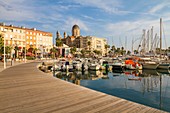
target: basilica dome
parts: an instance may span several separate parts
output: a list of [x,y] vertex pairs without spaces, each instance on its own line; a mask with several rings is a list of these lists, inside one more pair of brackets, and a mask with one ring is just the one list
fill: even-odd
[[79,26],[75,24],[72,28],[72,36],[76,36],[74,37],[80,36],[80,30]]

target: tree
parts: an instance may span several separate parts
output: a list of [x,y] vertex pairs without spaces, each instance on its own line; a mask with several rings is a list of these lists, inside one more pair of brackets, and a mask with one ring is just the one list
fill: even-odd
[[138,54],[139,53],[138,50],[134,50],[134,54]]
[[10,54],[12,49],[12,47],[10,46],[6,46],[5,49],[6,54]]
[[113,45],[111,48],[112,51],[114,52],[116,49],[117,48]]
[[115,54],[120,55],[121,53],[120,47],[119,49],[118,47],[115,51]]
[[71,54],[73,54],[74,55],[76,51],[76,47],[72,47],[70,50]]
[[4,48],[4,42],[2,34],[0,34],[0,54],[3,54]]
[[126,52],[126,50],[124,50],[124,47],[121,47],[121,55],[124,55]]
[[131,53],[128,49],[127,54],[128,55],[132,54]]
[[33,54],[34,52],[36,59],[37,57],[37,51],[40,49],[34,48],[33,49]]
[[101,51],[95,50],[93,52],[98,55],[101,55]]
[[106,52],[106,56],[108,52],[107,51],[108,47],[109,49],[110,47],[111,46],[106,44],[105,46]]
[[89,40],[88,43],[88,50],[90,51],[91,42]]
[[63,44],[62,40],[59,38],[57,38],[56,41],[56,45],[57,47],[61,47]]
[[18,50],[19,50],[18,46],[15,46],[14,51],[15,49],[15,58],[18,58]]
[[85,52],[86,52],[83,48],[81,51],[82,57],[85,57]]
[[52,58],[55,58],[55,54],[57,51],[54,47],[50,49],[50,51],[52,54]]

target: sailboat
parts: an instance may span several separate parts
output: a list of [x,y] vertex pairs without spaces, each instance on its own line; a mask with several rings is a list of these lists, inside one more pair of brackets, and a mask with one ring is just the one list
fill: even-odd
[[[159,63],[158,69],[165,69],[170,70],[170,64],[168,62],[164,62],[160,64]],[[162,44],[162,17],[160,20],[160,56],[161,58],[161,54]]]
[[[160,61],[159,63],[154,61],[153,62],[153,58],[151,61],[144,61],[143,66],[144,69],[154,69],[161,68],[168,69],[170,65],[166,64],[160,64]],[[160,57],[161,59],[161,55],[162,43],[162,18],[160,18]]]

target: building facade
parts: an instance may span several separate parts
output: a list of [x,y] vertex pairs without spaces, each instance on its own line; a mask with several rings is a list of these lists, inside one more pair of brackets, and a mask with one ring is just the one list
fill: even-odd
[[38,30],[35,29],[37,28],[26,28],[22,26],[23,27],[18,27],[11,25],[5,25],[4,23],[0,23],[0,33],[3,34],[3,35],[5,39],[5,45],[8,46],[12,47],[12,54],[14,51],[14,47],[18,46],[17,47],[19,48],[19,52],[22,52],[25,47],[26,47],[27,51],[30,48],[36,48],[43,51],[40,52],[50,52],[51,47],[52,49],[53,42],[53,38],[52,33]]
[[[17,52],[21,53],[19,52],[23,52],[22,51],[25,46],[25,41],[26,43],[25,38],[25,29],[24,31],[23,27],[16,27],[12,25],[10,25],[0,24],[0,29],[1,35],[2,33],[5,40],[5,44],[6,46],[10,46],[12,48],[11,51],[11,57],[14,56],[15,51],[13,50],[17,47],[18,47],[18,51]],[[18,53],[17,54],[18,57]]]
[[[105,55],[106,53],[105,45],[107,44],[107,40],[105,38],[101,38],[92,36],[81,36],[80,33],[80,29],[78,25],[74,25],[72,28],[72,36],[67,36],[67,38],[65,34],[66,34],[64,31],[64,38],[62,38],[62,42],[70,47],[74,47],[82,49],[84,49],[88,50],[92,52],[95,50],[96,50],[100,51],[102,55]],[[57,38],[60,37],[60,38],[62,37],[58,34],[60,34],[57,30]]]

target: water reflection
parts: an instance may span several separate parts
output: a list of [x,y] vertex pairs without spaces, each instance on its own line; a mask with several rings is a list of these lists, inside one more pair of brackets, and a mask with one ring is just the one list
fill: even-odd
[[56,74],[55,75],[56,77],[70,82],[74,83],[78,85],[80,85],[80,80],[90,80],[105,79],[109,79],[108,74],[108,72],[104,71],[75,71],[71,72],[59,72]]
[[[164,70],[142,70],[138,71],[134,70],[124,70],[124,72],[117,72],[97,71],[87,71],[83,72],[79,71],[71,72],[57,72],[55,76],[58,78],[77,84],[83,86],[99,91],[112,95],[129,100],[140,103],[145,105],[164,110],[170,112],[170,107],[169,109],[170,103],[170,75],[169,71]],[[130,75],[131,76],[135,77],[133,79],[129,79]],[[141,79],[136,79],[139,78]]]

